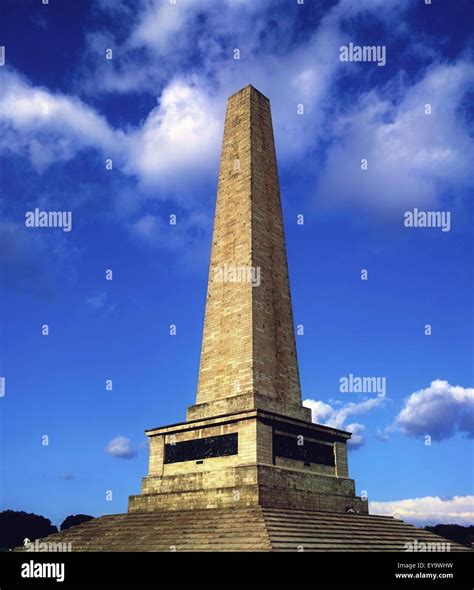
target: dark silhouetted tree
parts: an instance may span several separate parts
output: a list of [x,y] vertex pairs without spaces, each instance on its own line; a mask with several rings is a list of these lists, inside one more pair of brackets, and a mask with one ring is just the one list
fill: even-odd
[[439,524],[434,526],[425,526],[424,528],[429,531],[441,536],[447,539],[469,547],[472,546],[474,539],[474,526],[471,525],[467,527],[454,524]]
[[0,546],[3,550],[12,548],[23,545],[24,538],[29,538],[32,542],[36,539],[44,537],[57,532],[57,527],[53,525],[49,519],[35,514],[18,511],[7,510],[0,513]]

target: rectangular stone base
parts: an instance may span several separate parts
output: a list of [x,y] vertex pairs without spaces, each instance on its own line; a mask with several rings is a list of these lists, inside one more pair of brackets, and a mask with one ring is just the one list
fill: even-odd
[[362,514],[368,514],[367,502],[355,496],[354,481],[348,478],[339,478],[272,466],[261,465],[231,467],[223,470],[189,475],[183,474],[165,477],[148,477],[143,479],[143,494],[129,497],[129,512],[141,512],[171,510],[189,510],[194,509],[263,507],[302,509],[335,512],[346,512],[347,506],[351,505]]
[[349,433],[290,416],[259,410],[249,410],[199,419],[149,430],[150,446],[149,475],[143,479],[141,495],[129,497],[129,512],[221,508],[270,507],[345,512],[347,506],[352,505],[362,513],[367,513],[367,503],[355,496],[355,485],[348,472],[346,443],[349,437]]

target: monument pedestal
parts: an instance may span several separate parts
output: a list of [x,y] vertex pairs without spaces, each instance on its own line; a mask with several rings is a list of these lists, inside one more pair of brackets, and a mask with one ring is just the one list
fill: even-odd
[[128,512],[182,510],[216,508],[243,508],[256,506],[344,512],[350,503],[360,513],[367,514],[367,502],[355,496],[355,485],[348,472],[346,443],[350,433],[262,410],[249,410],[172,425],[146,431],[150,441],[149,475],[143,479],[141,495],[130,496]]

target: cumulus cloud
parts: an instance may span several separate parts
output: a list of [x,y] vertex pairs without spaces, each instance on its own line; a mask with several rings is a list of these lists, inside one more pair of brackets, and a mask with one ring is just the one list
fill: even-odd
[[159,105],[152,110],[142,126],[130,135],[130,148],[127,169],[145,182],[152,183],[166,179],[179,183],[178,174],[187,174],[192,172],[196,175],[209,170],[209,165],[218,159],[218,140],[221,124],[219,115],[224,109],[217,107],[198,85],[177,78],[167,86],[161,95]]
[[349,443],[352,448],[357,448],[363,445],[365,441],[364,436],[365,426],[359,423],[351,423],[346,426],[347,431],[351,432],[352,435]]
[[[460,108],[467,88],[474,78],[474,67],[461,59],[454,63],[436,63],[436,55],[428,55],[433,65],[421,72],[414,82],[402,73],[347,102],[336,86],[342,78],[363,71],[358,64],[340,64],[338,47],[352,40],[358,16],[367,14],[382,22],[395,22],[390,31],[398,30],[394,15],[409,6],[409,1],[342,0],[320,15],[313,32],[304,34],[295,44],[294,33],[302,14],[297,6],[287,10],[286,19],[270,19],[269,3],[229,0],[222,7],[209,0],[171,4],[150,0],[131,10],[129,3],[100,0],[95,7],[103,18],[125,17],[120,31],[112,26],[87,32],[87,55],[74,85],[77,93],[146,92],[158,101],[138,124],[122,129],[112,126],[102,114],[79,98],[36,87],[8,68],[2,68],[0,98],[0,143],[4,150],[27,154],[36,170],[42,171],[55,162],[73,159],[82,149],[97,150],[102,158],[114,157],[114,166],[146,189],[175,189],[173,197],[183,199],[183,186],[194,186],[216,169],[222,132],[222,121],[227,96],[250,81],[271,98],[278,155],[285,162],[310,162],[318,153],[318,165],[306,166],[307,176],[319,175],[314,191],[319,203],[331,205],[348,201],[358,206],[383,211],[418,206],[436,206],[441,195],[456,194],[473,184],[474,176],[468,157],[474,145]],[[232,60],[233,47],[241,48],[241,60]],[[105,49],[114,49],[114,60],[105,60]],[[368,159],[368,171],[360,170],[360,159]],[[297,104],[304,104],[305,116],[297,115]],[[431,105],[432,115],[423,114],[426,103]]]
[[[130,93],[145,89],[152,89],[156,92],[161,86],[165,78],[164,73],[158,66],[152,67],[143,62],[138,67],[136,55],[129,53],[121,47],[119,41],[115,38],[112,26],[111,29],[85,32],[86,48],[84,57],[73,84],[75,92],[79,95],[94,95],[106,93]],[[126,14],[124,22],[130,22],[133,18],[133,14]],[[112,59],[105,59],[106,51],[112,49]],[[111,14],[115,15],[116,5],[111,9]],[[118,14],[116,18],[122,18]]]
[[81,149],[88,148],[98,149],[110,153],[115,153],[115,146],[124,140],[123,134],[109,126],[105,118],[77,98],[31,85],[27,79],[13,71],[2,68],[0,75],[0,147],[2,151],[28,154],[32,165],[40,172],[52,163],[71,160]]
[[127,437],[121,436],[117,436],[111,440],[108,444],[106,448],[106,452],[112,456],[118,458],[129,459],[134,457],[137,453],[136,449],[132,448],[131,441]]
[[453,437],[457,433],[465,434],[470,438],[474,438],[474,388],[466,388],[459,386],[453,386],[443,380],[435,380],[426,388],[412,393],[407,399],[403,408],[388,431],[399,430],[411,437],[420,437],[428,435],[435,441],[439,441]]
[[[350,2],[342,0],[324,13],[311,34],[303,37],[295,45],[293,31],[299,27],[302,12],[298,6],[285,10],[285,19],[272,19],[269,1],[227,0],[218,5],[212,0],[182,0],[173,5],[159,0],[152,0],[142,6],[134,18],[130,15],[126,38],[116,39],[102,30],[88,33],[88,65],[80,76],[76,91],[96,94],[103,92],[164,92],[170,81],[186,64],[191,62],[195,86],[201,93],[198,99],[210,105],[209,115],[216,112],[221,121],[219,112],[229,95],[250,82],[271,98],[279,154],[295,158],[305,154],[308,149],[317,149],[327,135],[327,115],[333,111],[332,85],[344,69],[339,59],[339,46],[352,40],[346,21],[352,21],[362,12],[371,11],[379,20],[387,19],[395,9],[400,13],[408,1],[395,0]],[[114,47],[121,59],[103,60],[106,47]],[[115,8],[108,2],[101,2],[104,13],[115,14]],[[304,104],[305,117],[297,115],[297,104]],[[233,48],[241,50],[241,60],[233,60]],[[208,137],[217,127],[211,126],[204,136],[204,145]],[[219,132],[212,140],[220,144]],[[153,117],[149,123],[153,129]],[[201,154],[193,152],[198,159]]]
[[[474,149],[474,141],[459,109],[474,78],[474,66],[461,60],[454,64],[433,65],[422,78],[411,86],[397,81],[362,95],[353,110],[342,114],[334,122],[331,133],[333,139],[317,190],[319,198],[339,202],[352,203],[380,211],[399,211],[409,207],[433,207],[439,204],[439,196],[454,186],[465,188],[474,185],[474,176],[469,155]],[[361,159],[368,159],[368,170],[361,170]],[[426,105],[430,105],[431,115],[425,114]]]
[[348,444],[353,448],[357,448],[363,445],[365,441],[364,436],[365,426],[357,422],[346,424],[349,417],[366,413],[374,408],[379,407],[383,402],[384,398],[377,397],[368,399],[361,402],[351,402],[335,408],[333,405],[327,404],[325,402],[308,399],[304,400],[303,405],[311,409],[313,422],[348,431],[353,434]]
[[196,84],[180,79],[172,80],[160,96],[159,103],[139,126],[122,129],[114,128],[94,109],[75,97],[32,86],[25,78],[12,71],[1,72],[0,109],[0,151],[26,154],[37,172],[43,172],[50,164],[73,159],[82,149],[96,149],[103,158],[116,158],[115,167],[146,185],[180,184],[181,176],[191,173],[196,177],[209,171],[209,166],[217,160],[223,108],[212,104],[211,100]]
[[[100,0],[95,8],[100,12],[101,19],[110,19],[110,25],[106,33],[103,29],[87,32],[86,51],[76,85],[78,92],[97,95],[106,92],[134,93],[146,91],[154,93],[181,69],[183,63],[193,64],[193,70],[201,75],[203,84],[207,85],[207,79],[215,76],[223,62],[232,60],[232,47],[245,48],[246,55],[252,54],[261,41],[266,38],[268,0],[251,1],[247,0],[223,0],[218,4],[213,0],[180,0],[174,4],[160,0],[148,0],[130,10],[129,6],[118,1]],[[113,34],[116,14],[126,14],[127,18],[118,34]],[[119,59],[103,60],[106,48],[113,48]],[[234,43],[229,46],[231,35]]]
[[435,496],[429,496],[418,498],[386,502],[369,502],[369,510],[371,514],[395,517],[419,526],[442,524],[456,524],[464,526],[474,525],[474,496],[469,495],[465,496],[455,496],[450,499],[445,499]]
[[181,0],[173,4],[169,2],[151,2],[145,10],[140,14],[138,22],[132,32],[129,42],[131,46],[145,46],[154,48],[160,52],[169,48],[178,32],[183,31],[186,21],[192,18],[199,7],[198,3],[187,0]]
[[[174,4],[157,0],[150,0],[139,14],[130,31],[130,35],[125,44],[128,48],[141,47],[150,50],[154,56],[170,53],[179,50],[187,53],[203,48],[203,41],[205,47],[209,49],[208,41],[212,36],[223,44],[225,38],[229,36],[229,26],[232,26],[232,32],[235,39],[240,41],[244,38],[253,46],[261,36],[268,17],[264,16],[270,4],[270,0],[261,0],[257,2],[250,0],[223,0],[217,5],[214,0],[180,0]],[[196,38],[197,44],[190,48],[188,41]],[[249,45],[245,45],[246,50],[250,49]]]

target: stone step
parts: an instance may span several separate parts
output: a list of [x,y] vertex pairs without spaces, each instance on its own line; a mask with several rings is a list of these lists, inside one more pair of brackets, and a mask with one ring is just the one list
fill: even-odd
[[[402,529],[406,530],[408,527],[402,523],[384,524],[376,524],[372,525],[371,523],[354,521],[350,522],[344,521],[326,521],[328,522],[320,521],[311,522],[303,521],[295,521],[289,522],[282,518],[279,519],[275,518],[269,518],[265,517],[265,521],[267,522],[267,526],[279,526],[294,527],[312,529],[318,528],[322,526],[340,529],[341,525],[353,529],[359,529],[368,528],[377,530],[384,529],[388,527],[393,530]],[[415,526],[413,529],[417,530]]]
[[[304,551],[404,551],[404,543],[416,539],[420,542],[442,543],[448,541],[429,532],[389,517],[282,509],[255,508],[216,509],[107,515],[50,536],[42,540],[50,542],[71,542],[73,551],[204,551],[208,552],[225,551],[298,551],[302,547]],[[451,542],[451,551],[469,551],[469,549]]]

